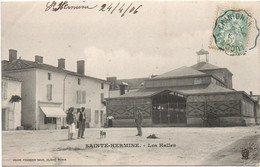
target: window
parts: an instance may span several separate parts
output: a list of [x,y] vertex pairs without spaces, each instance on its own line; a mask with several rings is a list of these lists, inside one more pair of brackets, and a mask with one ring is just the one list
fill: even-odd
[[48,80],[51,80],[51,73],[48,73]]
[[101,83],[101,89],[104,89],[104,83]]
[[82,84],[81,83],[81,81],[79,77],[78,79],[78,85]]
[[6,82],[2,82],[2,99],[6,100],[7,99],[7,95],[8,91],[7,93],[8,87],[8,83]]
[[44,115],[44,123],[47,124],[56,124],[56,117],[46,117],[46,115]]
[[52,86],[53,85],[49,84],[47,86],[47,100],[51,101],[52,99]]
[[95,124],[98,124],[99,120],[99,111],[97,109],[95,112]]
[[81,91],[77,91],[77,104],[81,104]]
[[82,98],[81,101],[82,99],[82,104],[86,104],[86,91],[82,91],[81,94],[82,92]]
[[86,91],[82,91],[78,90],[77,93],[77,104],[86,104]]
[[100,98],[101,96],[101,103],[105,102],[104,101],[104,93],[101,93]]

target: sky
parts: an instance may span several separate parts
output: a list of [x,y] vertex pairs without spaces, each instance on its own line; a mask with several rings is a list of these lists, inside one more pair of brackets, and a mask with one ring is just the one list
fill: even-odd
[[[233,86],[236,90],[253,91],[254,94],[260,94],[260,41],[258,38],[258,44],[256,48],[247,51],[246,55],[240,56],[228,56],[224,52],[209,48],[209,46],[216,17],[217,7],[240,8],[249,11],[257,21],[260,28],[260,2],[205,2],[157,1],[153,2],[129,1],[125,2],[124,11],[132,3],[130,10],[133,7],[137,8],[141,5],[136,14],[126,12],[122,18],[122,13],[119,13],[118,8],[124,3],[121,1],[117,9],[112,13],[107,11],[99,11],[100,7],[106,3],[108,7],[111,3],[114,8],[120,1],[91,2],[83,1],[74,2],[68,1],[69,6],[83,5],[98,6],[93,9],[45,11],[47,2],[2,2],[2,20],[1,24],[2,34],[2,60],[8,60],[8,49],[14,49],[18,51],[18,57],[28,60],[34,61],[34,56],[37,55],[43,56],[43,62],[47,64],[57,66],[59,58],[66,58],[66,69],[76,72],[76,60],[85,60],[86,64],[86,69],[85,74],[91,76],[103,79],[107,77],[115,76],[119,79],[128,78],[148,77],[153,74],[161,74],[183,66],[190,66],[197,63],[197,57],[196,52],[203,48],[209,52],[209,63],[213,64],[220,67],[227,68],[233,73]],[[251,26],[248,44],[249,47],[253,46],[257,32],[254,24]]]

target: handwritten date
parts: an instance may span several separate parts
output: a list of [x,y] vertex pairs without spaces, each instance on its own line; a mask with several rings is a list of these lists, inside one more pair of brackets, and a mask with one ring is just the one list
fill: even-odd
[[[47,2],[45,11],[52,11],[56,12],[62,10],[96,10],[99,12],[107,12],[111,14],[115,13],[119,13],[121,17],[124,17],[127,13],[132,14],[136,14],[140,11],[138,10],[144,5],[139,5],[135,6],[133,3],[129,4],[124,3],[120,2],[116,3],[103,3],[102,5],[98,5],[98,4],[92,6],[83,4],[84,5],[70,5],[68,1],[63,1],[59,3],[55,2],[57,1],[53,1],[51,2]],[[85,2],[84,0],[83,2]]]

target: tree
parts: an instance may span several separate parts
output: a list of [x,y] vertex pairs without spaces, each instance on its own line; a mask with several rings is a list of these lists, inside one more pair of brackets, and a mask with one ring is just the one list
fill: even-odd
[[11,103],[14,103],[14,107],[13,110],[15,113],[15,103],[19,102],[23,99],[19,96],[17,95],[12,95],[11,99],[10,100]]

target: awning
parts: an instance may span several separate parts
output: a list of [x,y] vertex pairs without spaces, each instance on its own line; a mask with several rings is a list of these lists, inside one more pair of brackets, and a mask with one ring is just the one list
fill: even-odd
[[43,111],[47,118],[48,117],[66,117],[66,115],[64,111],[60,108],[56,107],[40,107],[42,111]]

